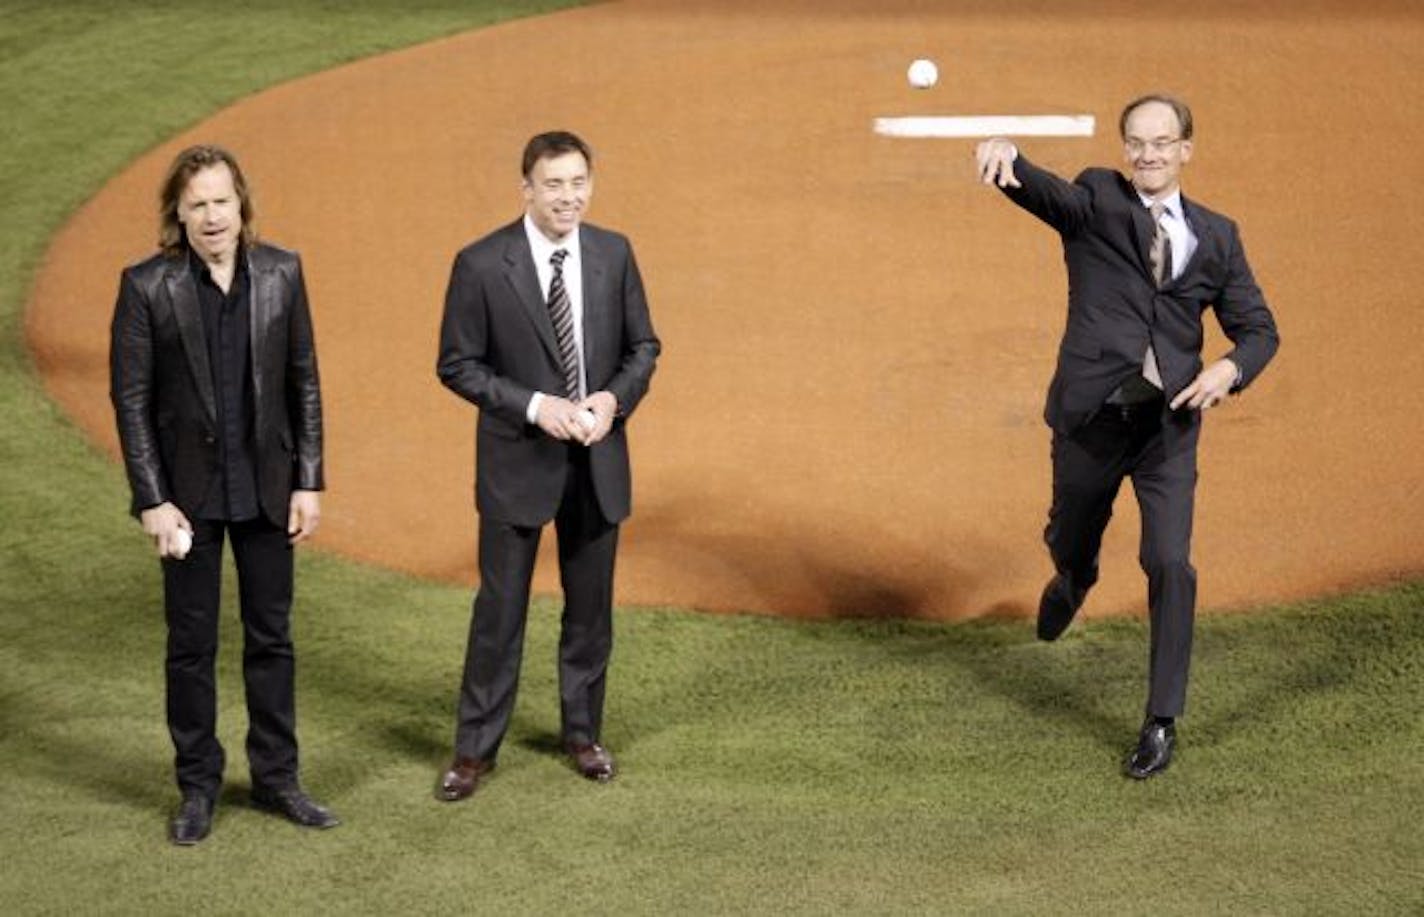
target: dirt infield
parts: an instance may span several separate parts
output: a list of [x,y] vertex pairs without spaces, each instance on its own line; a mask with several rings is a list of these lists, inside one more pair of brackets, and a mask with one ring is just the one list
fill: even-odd
[[[666,2],[605,4],[487,29],[302,79],[241,102],[144,156],[97,194],[54,239],[28,311],[28,337],[49,391],[97,443],[117,454],[106,379],[107,333],[120,267],[152,251],[156,186],[174,151],[200,139],[233,147],[254,183],[262,234],[303,253],[313,300],[328,412],[329,491],[320,543],[347,556],[428,576],[473,581],[473,410],[439,387],[433,369],[444,284],[458,247],[519,213],[518,153],[530,133],[563,126],[587,136],[599,155],[591,220],[626,231],[635,242],[666,351],[649,397],[633,422],[636,502],[620,556],[618,601],[805,615],[875,614],[943,618],[1029,613],[1050,567],[1040,540],[1049,491],[1048,432],[1039,415],[1064,316],[1064,277],[1054,234],[972,179],[972,141],[885,139],[870,131],[877,115],[1095,114],[1096,137],[1021,141],[1030,156],[1062,173],[1120,161],[1114,121],[1121,102],[1147,88],[1182,93],[1197,112],[1196,154],[1183,182],[1188,195],[1239,219],[1250,258],[1282,329],[1281,354],[1253,389],[1206,419],[1194,547],[1204,608],[1293,599],[1424,569],[1424,360],[1424,309],[1416,280],[1424,234],[1424,137],[1415,85],[1424,69],[1424,16],[1416,3],[1210,3],[1154,14],[1123,3],[994,5],[921,2]],[[1141,609],[1146,587],[1136,564],[1137,509],[1125,493],[1104,549],[1103,576],[1089,615]],[[905,87],[904,65],[919,55],[940,61],[941,84],[923,93]],[[535,588],[556,590],[554,565],[544,562]]]

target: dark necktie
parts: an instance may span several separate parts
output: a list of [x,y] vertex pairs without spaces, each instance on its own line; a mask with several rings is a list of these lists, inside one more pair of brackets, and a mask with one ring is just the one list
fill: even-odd
[[1162,222],[1162,218],[1165,212],[1165,205],[1160,202],[1155,202],[1148,207],[1155,227],[1150,250],[1150,259],[1155,282],[1159,288],[1171,279],[1173,266],[1170,237]]
[[[1170,239],[1162,220],[1166,208],[1162,202],[1154,202],[1148,207],[1155,227],[1149,254],[1154,279],[1159,289],[1172,278],[1172,255]],[[1160,370],[1153,349],[1149,343],[1144,360],[1142,376],[1157,389],[1163,388]]]
[[579,361],[574,332],[574,323],[571,302],[564,280],[562,269],[564,259],[569,255],[566,249],[558,249],[550,257],[553,270],[548,299],[548,307],[556,336],[565,384],[565,396],[574,401],[579,401]]

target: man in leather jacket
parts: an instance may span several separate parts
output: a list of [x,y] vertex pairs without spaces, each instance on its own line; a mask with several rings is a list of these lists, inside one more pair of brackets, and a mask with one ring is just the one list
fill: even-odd
[[293,546],[314,534],[320,515],[319,491],[323,488],[321,402],[312,327],[299,256],[256,241],[246,180],[232,154],[216,146],[194,146],[177,155],[161,188],[160,253],[123,271],[111,331],[111,393],[135,513],[160,555],[168,631],[166,661],[167,716],[182,803],[169,828],[174,844],[194,845],[208,835],[226,758],[216,735],[216,655],[223,542],[230,538],[237,569],[244,638],[243,670],[249,725],[246,744],[254,803],[307,827],[332,827],[338,820],[299,787],[294,706],[294,657],[289,625],[293,583]]

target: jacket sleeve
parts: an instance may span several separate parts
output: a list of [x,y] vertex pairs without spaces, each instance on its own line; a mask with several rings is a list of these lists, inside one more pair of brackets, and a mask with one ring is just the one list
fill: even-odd
[[620,416],[629,416],[647,392],[662,345],[654,330],[643,284],[636,260],[629,244],[622,278],[621,293],[623,316],[622,360],[617,371],[605,388],[616,397]]
[[130,269],[122,273],[111,328],[110,367],[110,390],[125,468],[132,495],[131,511],[136,515],[143,510],[170,500],[168,481],[164,473],[158,447],[154,405],[154,347],[149,299],[136,283]]
[[324,490],[323,423],[318,366],[315,347],[313,326],[301,262],[298,257],[293,268],[292,288],[293,301],[289,316],[286,380],[289,416],[292,426],[294,462],[292,487],[301,490]]
[[453,266],[445,300],[436,370],[442,384],[463,398],[518,429],[527,425],[526,411],[535,390],[496,372],[490,361],[492,342],[489,307],[479,272],[473,262],[474,256],[467,251],[458,255]]
[[1274,356],[1279,344],[1279,336],[1273,316],[1251,271],[1236,226],[1228,222],[1228,250],[1226,279],[1216,297],[1215,310],[1223,331],[1235,346],[1227,355],[1241,371],[1241,377],[1232,392],[1239,392],[1248,386]]
[[1020,153],[1014,164],[1015,175],[1021,183],[1021,188],[1005,187],[1000,190],[1012,201],[1064,235],[1072,234],[1087,224],[1093,215],[1094,203],[1092,194],[1083,183],[1071,183],[1056,175],[1031,163]]

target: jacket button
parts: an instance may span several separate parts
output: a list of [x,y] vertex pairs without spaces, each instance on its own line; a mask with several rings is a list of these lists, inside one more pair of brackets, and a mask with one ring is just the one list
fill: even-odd
[[211,433],[205,434],[203,440],[206,445],[215,445],[216,441],[216,437]]

